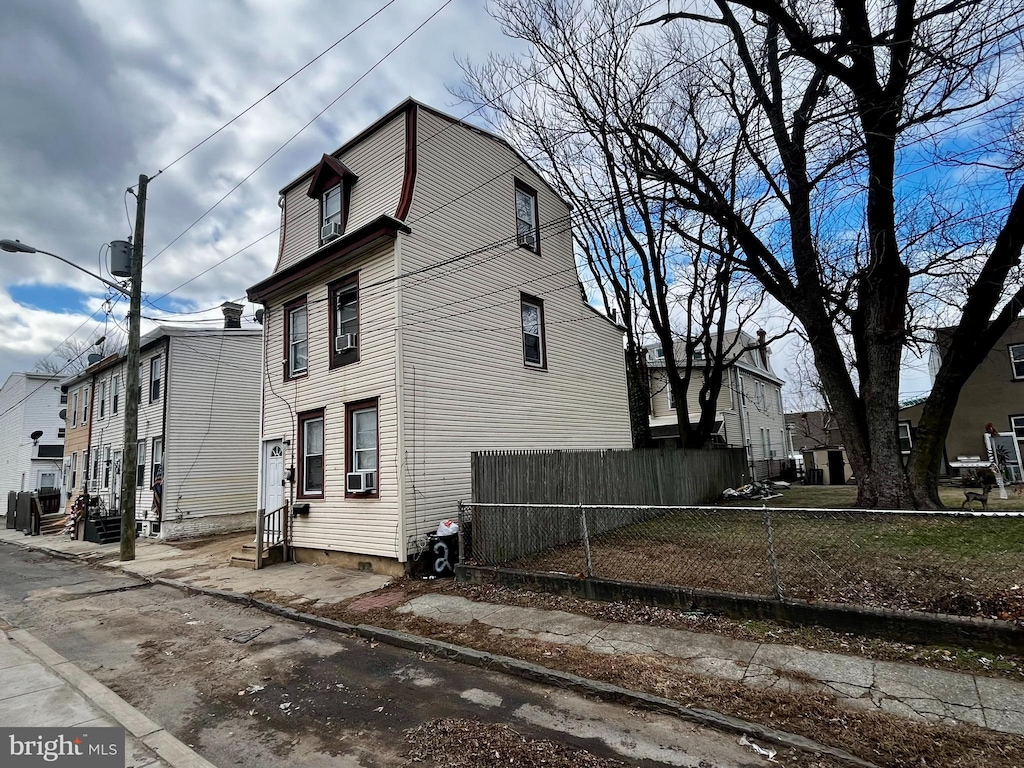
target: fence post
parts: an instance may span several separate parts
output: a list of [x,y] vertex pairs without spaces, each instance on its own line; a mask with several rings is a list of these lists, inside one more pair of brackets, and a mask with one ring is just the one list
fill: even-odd
[[464,544],[464,515],[465,509],[464,502],[460,499],[458,502],[458,512],[457,516],[458,528],[457,532],[458,552],[458,559],[457,564],[462,564],[463,560]]
[[589,538],[589,533],[587,520],[586,509],[583,505],[580,505],[580,514],[581,530],[585,553],[586,562],[585,565],[585,573],[588,578],[593,576],[592,556]]
[[784,596],[780,578],[774,543],[774,531],[770,511],[767,505],[762,505],[763,513],[763,520],[766,528],[769,558],[776,600],[777,599],[781,601]]

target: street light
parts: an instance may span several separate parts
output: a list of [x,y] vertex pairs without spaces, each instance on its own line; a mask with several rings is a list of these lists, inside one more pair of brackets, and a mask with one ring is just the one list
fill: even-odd
[[106,279],[87,270],[71,261],[51,252],[39,249],[16,240],[4,239],[0,241],[0,250],[13,253],[41,253],[52,257],[102,282],[112,289],[116,290],[126,297],[130,297],[130,291],[126,289],[121,285]]
[[[124,466],[135,467],[137,463],[138,408],[141,394],[139,386],[142,258],[141,247],[133,248],[130,290],[93,273],[56,254],[13,240],[2,239],[0,243],[0,250],[13,253],[41,253],[57,259],[102,282],[130,299],[128,346],[127,356],[125,420],[123,456]],[[135,559],[135,505],[137,486],[136,472],[122,472],[120,557],[122,561]],[[140,176],[140,213],[144,217],[145,184]],[[141,243],[141,220],[137,220],[136,243]]]

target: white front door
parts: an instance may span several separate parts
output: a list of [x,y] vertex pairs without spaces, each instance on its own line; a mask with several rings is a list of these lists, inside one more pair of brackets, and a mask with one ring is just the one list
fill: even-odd
[[284,460],[283,441],[278,439],[265,441],[263,453],[262,494],[263,508],[268,511],[276,510],[284,505]]

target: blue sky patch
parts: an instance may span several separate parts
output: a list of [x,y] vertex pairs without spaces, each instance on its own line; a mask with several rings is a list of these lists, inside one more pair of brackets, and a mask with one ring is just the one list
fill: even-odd
[[12,299],[20,305],[53,312],[79,312],[86,309],[86,303],[90,295],[70,287],[61,285],[17,284],[7,286],[7,291]]

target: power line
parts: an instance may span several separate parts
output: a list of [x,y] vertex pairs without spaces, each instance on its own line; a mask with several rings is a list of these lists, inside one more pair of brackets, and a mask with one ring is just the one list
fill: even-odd
[[422,22],[364,72],[333,100],[289,138],[247,175],[238,182],[234,186],[148,261],[146,267],[150,264],[207,216],[249,179],[285,148],[329,109],[347,94],[451,3],[454,0],[446,0]]
[[297,70],[276,85],[269,91],[207,136],[151,176],[151,180],[156,178],[213,138],[257,106],[286,84],[376,17],[395,2],[395,0],[389,0],[385,4]]

